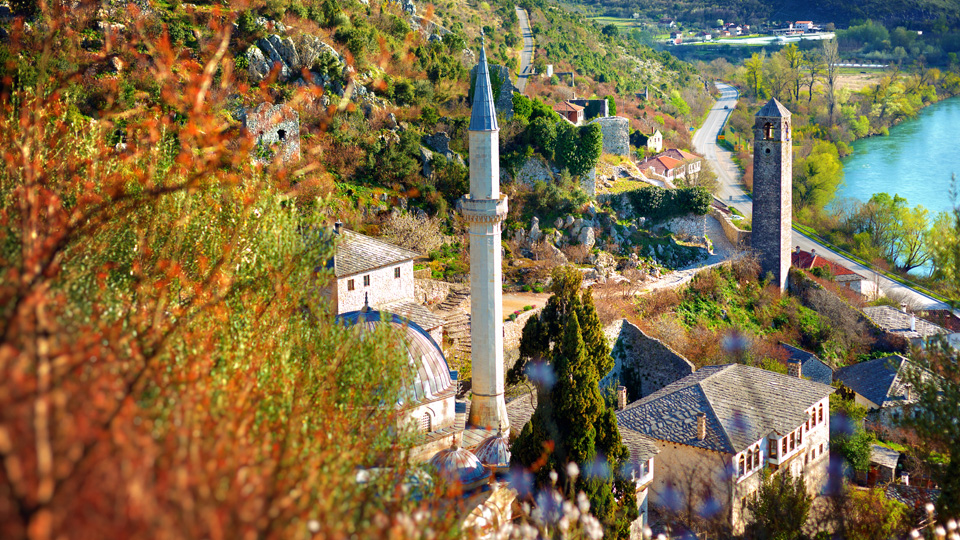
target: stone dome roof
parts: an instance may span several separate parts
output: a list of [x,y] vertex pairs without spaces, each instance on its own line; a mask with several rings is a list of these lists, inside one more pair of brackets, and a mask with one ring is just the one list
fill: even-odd
[[446,481],[461,484],[464,488],[469,489],[476,487],[485,481],[489,475],[478,458],[471,452],[459,446],[455,446],[440,451],[431,458],[430,463]]
[[450,370],[442,350],[428,333],[416,323],[397,315],[366,309],[339,315],[336,319],[339,323],[359,328],[361,332],[374,330],[383,325],[388,325],[400,332],[402,343],[408,354],[409,368],[404,375],[403,394],[398,402],[398,406],[405,407],[419,403],[432,401],[453,394],[456,389],[451,376]]
[[511,454],[509,447],[509,441],[502,431],[498,431],[498,433],[483,440],[476,448],[474,453],[483,465],[496,468],[507,467],[510,465]]

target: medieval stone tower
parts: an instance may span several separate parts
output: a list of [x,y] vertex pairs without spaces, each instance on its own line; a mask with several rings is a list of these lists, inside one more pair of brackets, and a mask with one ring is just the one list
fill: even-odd
[[755,135],[753,181],[753,219],[751,244],[759,259],[762,273],[773,273],[775,283],[781,290],[785,289],[791,260],[792,222],[792,167],[791,114],[777,99],[772,99],[756,114],[754,130]]
[[482,46],[478,65],[469,131],[470,170],[470,193],[461,199],[463,214],[469,224],[470,246],[471,325],[472,355],[472,400],[469,423],[475,426],[490,429],[502,428],[506,434],[509,428],[504,397],[505,384],[504,379],[501,244],[501,224],[507,213],[507,197],[499,193],[499,131],[485,51]]

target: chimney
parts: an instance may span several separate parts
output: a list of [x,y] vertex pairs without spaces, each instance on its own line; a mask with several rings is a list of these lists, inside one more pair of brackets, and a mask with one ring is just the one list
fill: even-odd
[[816,250],[813,248],[812,248],[810,253],[815,257],[816,255]]
[[913,388],[911,384],[907,384],[904,386],[905,392],[905,401],[909,403],[913,401]]
[[789,377],[802,378],[802,365],[800,361],[796,359],[790,359],[787,364],[788,372]]
[[916,317],[915,315],[911,315],[910,320],[910,330],[912,331],[916,331]]
[[801,248],[798,244],[795,248],[795,253],[799,254],[801,252]]
[[902,473],[901,476],[901,481],[903,485],[907,486],[911,485],[909,483],[909,474],[907,473]]
[[339,235],[343,224],[339,219],[334,223],[334,232]]
[[622,410],[626,407],[627,403],[627,390],[625,386],[617,386],[617,410]]
[[706,435],[706,414],[700,411],[697,415],[697,439],[701,441],[705,439]]

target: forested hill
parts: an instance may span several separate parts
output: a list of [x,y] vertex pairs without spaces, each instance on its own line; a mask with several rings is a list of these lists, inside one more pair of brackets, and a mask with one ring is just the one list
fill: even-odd
[[807,19],[823,23],[832,22],[843,28],[853,22],[872,19],[890,27],[901,25],[914,29],[927,30],[935,28],[937,24],[946,24],[948,28],[960,28],[960,0],[687,0],[579,0],[580,4],[601,6],[607,16],[630,17],[637,12],[644,18],[658,20],[663,17],[675,18],[680,21],[713,23],[718,19],[755,25],[767,21],[801,20]]

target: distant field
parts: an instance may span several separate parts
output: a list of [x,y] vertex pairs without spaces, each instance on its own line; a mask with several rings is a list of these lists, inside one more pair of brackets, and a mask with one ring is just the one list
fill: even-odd
[[631,28],[636,27],[637,21],[631,18],[602,17],[601,17],[590,17],[590,19],[595,21],[602,25],[607,25],[612,24],[619,27],[626,28]]

